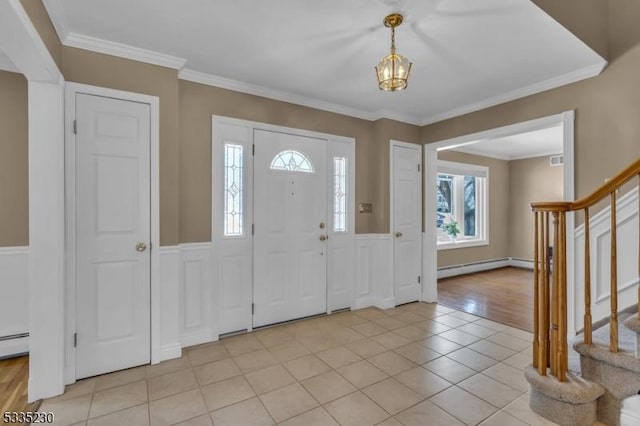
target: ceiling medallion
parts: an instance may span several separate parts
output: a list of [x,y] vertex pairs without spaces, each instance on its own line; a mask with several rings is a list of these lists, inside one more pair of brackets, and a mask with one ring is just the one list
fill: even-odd
[[398,13],[394,13],[385,17],[383,22],[386,27],[391,28],[391,45],[390,54],[383,58],[375,68],[379,87],[381,90],[390,91],[396,91],[405,89],[407,87],[409,75],[412,64],[409,59],[396,53],[395,44],[395,28],[403,22],[403,16]]

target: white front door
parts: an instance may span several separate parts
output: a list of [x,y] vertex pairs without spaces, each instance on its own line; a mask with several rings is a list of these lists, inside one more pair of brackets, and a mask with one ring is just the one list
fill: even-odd
[[150,363],[150,248],[145,247],[150,244],[150,105],[91,95],[79,94],[75,98],[77,129],[75,149],[76,156],[75,193],[76,239],[76,298],[77,319],[76,377],[81,378]]
[[394,289],[396,305],[419,300],[420,296],[420,283],[422,250],[421,189],[421,174],[420,169],[422,149],[420,145],[392,142],[391,156],[392,168],[392,216]]
[[253,323],[255,327],[327,312],[326,277],[327,242],[323,239],[327,234],[326,221],[327,207],[326,192],[327,178],[326,171],[327,141],[318,139],[254,129],[255,156],[254,161],[254,311]]

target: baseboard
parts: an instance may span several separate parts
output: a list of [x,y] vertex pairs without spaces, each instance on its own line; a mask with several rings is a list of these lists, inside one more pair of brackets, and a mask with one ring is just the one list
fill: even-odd
[[0,359],[9,357],[16,356],[28,353],[29,349],[29,336],[24,336],[17,338],[2,340],[0,342]]
[[475,262],[467,264],[455,265],[439,268],[437,274],[438,279],[451,277],[489,270],[510,266],[510,258],[505,258],[503,259],[498,259],[479,262]]
[[520,268],[533,270],[534,268],[534,262],[531,260],[512,258],[510,258],[509,265],[510,266]]
[[380,309],[389,309],[395,307],[395,299],[393,298],[374,298],[370,301],[372,301],[372,305]]
[[171,360],[169,359],[180,358],[182,355],[182,347],[178,342],[173,344],[167,345],[161,347],[160,356],[160,361]]
[[367,297],[356,298],[352,306],[352,310],[362,309],[368,307],[373,306],[373,304],[371,299],[372,298],[367,296]]
[[186,333],[180,336],[180,344],[182,348],[201,344],[211,342],[217,340],[217,336],[214,340],[212,337],[212,330],[202,330],[192,333]]

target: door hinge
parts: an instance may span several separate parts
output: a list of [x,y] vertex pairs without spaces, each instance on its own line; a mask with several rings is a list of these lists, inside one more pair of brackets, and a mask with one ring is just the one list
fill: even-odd
[[253,223],[251,226],[251,234],[254,235],[255,231],[255,226]]
[[252,144],[252,155],[255,155],[255,144]]
[[74,333],[73,342],[73,347],[77,347],[77,333]]
[[418,276],[418,282],[420,285],[421,281],[421,276]]
[[251,305],[251,312],[253,316],[255,312],[255,305],[253,302]]
[[417,166],[417,170],[420,171],[421,171],[421,166],[419,163]]
[[73,133],[77,135],[77,120],[74,120],[73,123]]

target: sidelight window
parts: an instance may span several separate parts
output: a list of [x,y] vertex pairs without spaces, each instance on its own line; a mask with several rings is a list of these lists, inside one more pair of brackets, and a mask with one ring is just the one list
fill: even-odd
[[346,186],[347,182],[346,173],[346,157],[333,157],[333,228],[334,232],[346,232],[347,204],[347,191]]
[[243,236],[244,207],[244,185],[243,178],[244,168],[243,155],[244,146],[236,144],[224,144],[224,236]]

